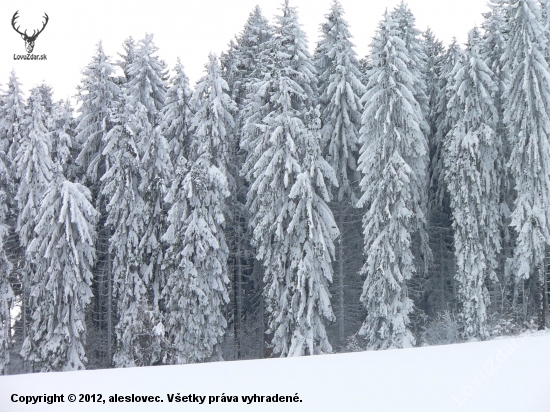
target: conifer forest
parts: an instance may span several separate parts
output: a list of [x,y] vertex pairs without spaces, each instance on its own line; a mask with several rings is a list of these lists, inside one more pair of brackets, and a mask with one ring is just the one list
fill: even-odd
[[291,1],[283,0],[279,14],[269,20],[258,7],[252,10],[245,25],[220,56],[210,55],[201,78],[193,87],[184,71],[185,58],[168,68],[149,33],[143,39],[126,38],[116,56],[106,56],[100,41],[82,75],[74,101],[55,101],[47,82],[32,88],[25,99],[16,72],[2,81],[0,100],[0,374],[111,368],[312,355],[445,344],[489,339],[549,327],[550,253],[550,0],[491,0],[482,25],[471,29],[466,44],[443,44],[430,29],[421,33],[406,2],[382,15],[367,56],[357,56],[342,4],[334,0],[320,26],[319,42],[311,47]]

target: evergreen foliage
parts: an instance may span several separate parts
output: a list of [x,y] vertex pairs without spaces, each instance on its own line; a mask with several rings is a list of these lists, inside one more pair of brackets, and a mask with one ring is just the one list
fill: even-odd
[[330,196],[325,181],[337,185],[333,170],[320,155],[319,112],[314,107],[316,94],[315,70],[309,58],[305,36],[299,26],[296,11],[285,2],[272,43],[271,70],[254,88],[262,100],[268,102],[267,116],[255,126],[260,130],[253,149],[259,158],[247,172],[247,177],[251,183],[248,196],[254,245],[257,249],[257,258],[263,263],[264,273],[266,308],[269,315],[268,332],[273,335],[271,343],[274,353],[283,356],[310,355],[331,352],[332,348],[327,338],[324,323],[334,319],[329,297],[328,284],[332,279],[333,242],[339,233],[327,204]]
[[[362,242],[359,226],[361,211],[354,208],[358,198],[358,184],[360,177],[357,168],[357,162],[359,147],[359,131],[361,123],[362,104],[360,100],[364,93],[364,87],[360,80],[362,76],[353,46],[347,21],[343,17],[344,11],[339,1],[334,1],[324,23],[321,27],[322,36],[316,49],[315,62],[319,77],[319,90],[322,126],[321,132],[324,157],[336,172],[338,183],[338,187],[332,195],[331,209],[337,220],[340,237],[337,247],[338,251],[334,264],[334,271],[338,275],[333,287],[334,305],[337,309],[337,340],[341,345],[346,337],[346,330],[350,333],[360,327],[352,313],[359,305],[358,296],[352,294],[353,289],[359,290],[357,272],[363,263],[360,253]],[[345,285],[349,285],[347,294]]]
[[80,184],[67,181],[61,173],[61,166],[57,164],[57,170],[43,196],[35,230],[36,235],[27,248],[28,255],[33,256],[36,269],[31,280],[31,290],[30,297],[33,309],[30,333],[23,345],[22,354],[33,366],[36,371],[74,370],[83,369],[87,360],[84,349],[86,334],[85,317],[85,308],[91,298],[92,269],[95,258],[94,242],[97,213],[91,203],[91,195],[89,190]]
[[365,248],[364,253],[366,260],[361,272],[366,278],[361,299],[369,312],[360,332],[366,338],[368,347],[375,349],[398,348],[413,346],[415,340],[409,328],[409,316],[414,304],[408,296],[407,283],[418,269],[412,252],[411,236],[425,224],[423,195],[426,172],[424,160],[427,154],[427,140],[422,129],[424,122],[421,106],[415,99],[415,88],[414,73],[408,70],[410,60],[401,29],[391,14],[386,14],[378,29],[372,44],[371,59],[373,66],[370,72],[366,93],[362,99],[365,104],[363,116],[362,139],[363,145],[360,152],[359,168],[364,176],[360,184],[363,193],[358,206],[366,206],[366,211],[363,220]]
[[548,107],[550,103],[550,75],[548,63],[544,56],[548,46],[546,32],[540,21],[540,13],[538,5],[532,0],[512,0],[510,4],[509,42],[503,58],[506,63],[505,70],[510,76],[506,90],[506,99],[504,113],[504,121],[508,128],[508,135],[512,149],[508,165],[514,178],[517,195],[511,217],[511,225],[517,233],[513,272],[518,280],[533,277],[539,284],[539,327],[544,327],[544,304],[547,291],[544,263],[546,248],[550,241],[550,210],[547,206],[550,200],[550,144],[549,140],[550,130]]
[[456,277],[459,286],[458,293],[464,338],[488,339],[487,324],[487,308],[490,301],[486,284],[490,281],[496,281],[497,256],[501,248],[499,220],[500,180],[502,173],[502,162],[499,156],[501,149],[501,142],[496,132],[498,115],[492,96],[496,88],[494,75],[482,58],[479,30],[475,29],[470,32],[467,47],[463,57],[456,65],[452,75],[456,81],[454,92],[449,105],[455,113],[456,123],[447,136],[445,143],[444,159],[448,189],[451,195],[456,263],[457,270]]

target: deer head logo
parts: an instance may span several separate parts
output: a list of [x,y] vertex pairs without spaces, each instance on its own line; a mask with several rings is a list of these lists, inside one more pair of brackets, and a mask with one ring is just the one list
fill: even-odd
[[27,30],[24,32],[19,31],[19,26],[16,28],[15,24],[18,17],[18,11],[16,11],[13,16],[11,22],[14,29],[17,33],[21,35],[21,36],[25,42],[25,46],[27,53],[31,54],[34,48],[35,42],[39,34],[43,31],[47,24],[49,20],[48,14],[44,13],[45,21],[41,29],[39,30],[34,30],[31,36],[27,35]]

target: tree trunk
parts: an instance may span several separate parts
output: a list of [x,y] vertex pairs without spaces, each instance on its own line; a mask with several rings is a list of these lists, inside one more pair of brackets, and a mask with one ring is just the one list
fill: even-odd
[[[22,330],[22,342],[24,342],[27,336],[27,304],[28,306],[27,299],[26,276],[25,276],[23,281],[22,290],[22,323],[23,321]],[[23,362],[23,370],[27,372],[27,363],[24,359]]]
[[339,247],[339,280],[338,291],[339,295],[338,308],[338,333],[339,343],[343,345],[345,338],[345,313],[344,290],[344,230],[343,223],[344,223],[342,202],[339,202],[339,223],[338,223],[340,232]]
[[242,293],[242,271],[241,248],[241,237],[237,236],[236,242],[237,244],[237,252],[236,256],[237,262],[237,295],[236,299],[237,307],[237,313],[236,320],[237,326],[236,343],[237,355],[237,359],[241,359],[241,350],[243,330],[242,321],[243,310]]
[[445,276],[447,272],[447,268],[444,264],[444,260],[445,260],[443,251],[444,247],[443,242],[443,234],[440,232],[438,241],[439,245],[439,262],[440,264],[435,267],[439,269],[440,287],[440,304],[439,311],[445,310],[445,305],[446,301],[445,296]]
[[547,285],[545,261],[547,256],[544,257],[546,258],[542,260],[539,269],[539,291],[538,330],[544,330],[546,326],[546,315],[548,307],[547,296]]
[[109,367],[112,366],[112,281],[111,258],[111,254],[110,249],[107,254],[108,258],[108,262],[107,269],[108,276],[107,283],[108,281],[107,308],[107,353],[108,361],[107,363]]

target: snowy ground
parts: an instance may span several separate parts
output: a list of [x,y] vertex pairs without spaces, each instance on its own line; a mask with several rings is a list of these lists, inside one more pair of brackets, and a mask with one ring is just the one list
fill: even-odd
[[[312,411],[375,412],[395,411],[450,412],[454,411],[537,412],[550,411],[550,333],[539,332],[527,337],[445,346],[288,359],[212,363],[208,364],[40,374],[0,377],[0,412],[81,411]],[[13,394],[20,396],[63,394],[65,402],[51,405],[40,403],[26,405],[9,401]],[[297,394],[302,402],[289,403],[255,403],[245,404],[241,396],[255,395],[293,395]],[[108,397],[115,395],[147,395],[158,396],[162,403],[110,403]],[[102,394],[104,403],[68,403],[68,394]],[[194,395],[206,396],[204,404],[168,402],[167,394]],[[221,394],[238,397],[238,403],[221,402]],[[219,401],[209,404],[209,396],[220,396]]]

